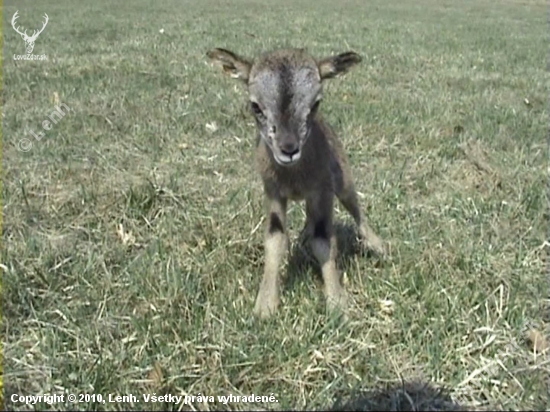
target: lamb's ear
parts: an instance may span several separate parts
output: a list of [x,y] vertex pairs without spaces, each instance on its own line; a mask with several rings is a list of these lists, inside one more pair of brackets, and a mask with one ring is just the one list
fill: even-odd
[[231,77],[247,82],[248,80],[251,66],[251,62],[241,57],[230,51],[219,48],[208,51],[207,56],[222,67],[225,73],[228,73]]
[[349,69],[357,64],[362,60],[361,56],[354,52],[346,52],[340,54],[323,59],[317,62],[321,79],[327,79],[335,77],[340,74],[346,73]]

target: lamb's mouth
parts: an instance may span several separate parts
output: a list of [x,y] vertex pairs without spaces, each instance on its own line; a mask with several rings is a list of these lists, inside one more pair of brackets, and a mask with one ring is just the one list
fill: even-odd
[[301,150],[300,150],[295,153],[291,155],[286,154],[280,151],[274,150],[273,152],[273,156],[275,160],[279,165],[284,166],[289,166],[295,164],[300,160],[301,156]]

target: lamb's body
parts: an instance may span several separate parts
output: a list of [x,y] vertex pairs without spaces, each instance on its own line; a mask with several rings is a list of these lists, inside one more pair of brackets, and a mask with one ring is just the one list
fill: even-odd
[[232,75],[247,82],[253,111],[258,129],[256,164],[263,181],[269,217],[265,236],[265,260],[264,275],[256,301],[254,312],[261,317],[267,317],[276,310],[279,304],[279,268],[288,245],[286,229],[286,210],[288,200],[306,200],[306,216],[305,235],[310,239],[312,251],[320,264],[325,284],[325,294],[330,308],[344,308],[346,303],[346,297],[336,265],[336,241],[332,226],[334,196],[336,195],[358,225],[360,235],[366,247],[380,254],[384,253],[382,242],[369,227],[359,207],[351,173],[342,145],[331,128],[318,114],[317,110],[321,97],[321,80],[332,77],[358,62],[361,58],[353,53],[346,53],[316,62],[301,49],[281,50],[262,56],[254,64],[226,50],[217,49],[209,53],[210,57],[220,62]]

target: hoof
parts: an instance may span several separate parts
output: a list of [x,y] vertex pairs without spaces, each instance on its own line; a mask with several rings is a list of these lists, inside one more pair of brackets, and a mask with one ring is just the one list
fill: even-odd
[[260,291],[257,297],[253,313],[255,316],[261,319],[266,319],[270,317],[277,312],[280,302],[278,294],[272,291]]

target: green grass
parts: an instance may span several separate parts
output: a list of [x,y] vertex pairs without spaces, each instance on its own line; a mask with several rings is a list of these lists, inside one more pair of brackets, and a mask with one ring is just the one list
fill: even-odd
[[[4,390],[3,381],[4,383],[3,374],[4,376],[3,368],[4,360],[3,349],[4,335],[3,330],[1,334],[2,339],[0,339],[0,410],[4,410]],[[4,51],[0,50],[0,88],[4,89],[3,88],[3,59],[3,52]],[[3,21],[4,20],[0,19],[0,43],[3,44]],[[4,302],[2,294],[2,276],[0,276],[0,302]],[[0,149],[2,146],[2,126],[0,123]],[[2,309],[3,305],[0,303],[0,323],[2,318]],[[0,215],[0,228],[2,225],[2,215]],[[0,107],[2,107],[2,99],[0,99]],[[0,5],[0,15],[2,15],[1,10],[1,2]],[[3,159],[0,159],[0,165],[1,165]],[[0,197],[0,204],[2,203],[2,199]],[[0,180],[0,186],[2,183]],[[2,169],[0,166],[0,170]]]
[[[533,350],[523,336],[530,328],[549,333],[547,160],[548,91],[546,6],[542,1],[437,0],[309,1],[175,1],[89,2],[43,0],[4,5],[3,170],[3,239],[2,243],[5,398],[9,409],[91,410],[152,409],[245,410],[245,403],[188,405],[92,403],[23,406],[10,400],[11,394],[70,393],[81,394],[264,395],[275,394],[278,403],[252,405],[264,409],[322,409],[351,399],[352,407],[366,410],[465,407],[521,410],[549,408],[550,356]],[[283,46],[305,47],[318,57],[351,49],[364,56],[363,63],[344,77],[327,83],[322,111],[339,133],[348,152],[364,208],[374,228],[390,245],[390,258],[383,264],[357,254],[343,253],[338,261],[353,300],[349,324],[340,327],[326,318],[318,274],[297,249],[288,267],[281,310],[273,320],[258,323],[250,316],[262,273],[264,213],[261,183],[253,168],[254,128],[244,110],[245,90],[207,62],[205,52],[223,46],[248,56]],[[14,61],[11,55],[24,53],[24,43],[8,23],[17,8],[24,27],[38,26],[45,11],[51,21],[36,41],[34,54],[48,54],[48,61]],[[58,100],[73,109],[25,153],[16,148],[28,128],[38,132]],[[303,205],[292,204],[288,215],[294,241],[304,218]],[[351,220],[338,208],[336,216],[344,234]],[[446,387],[448,396],[433,390]]]

